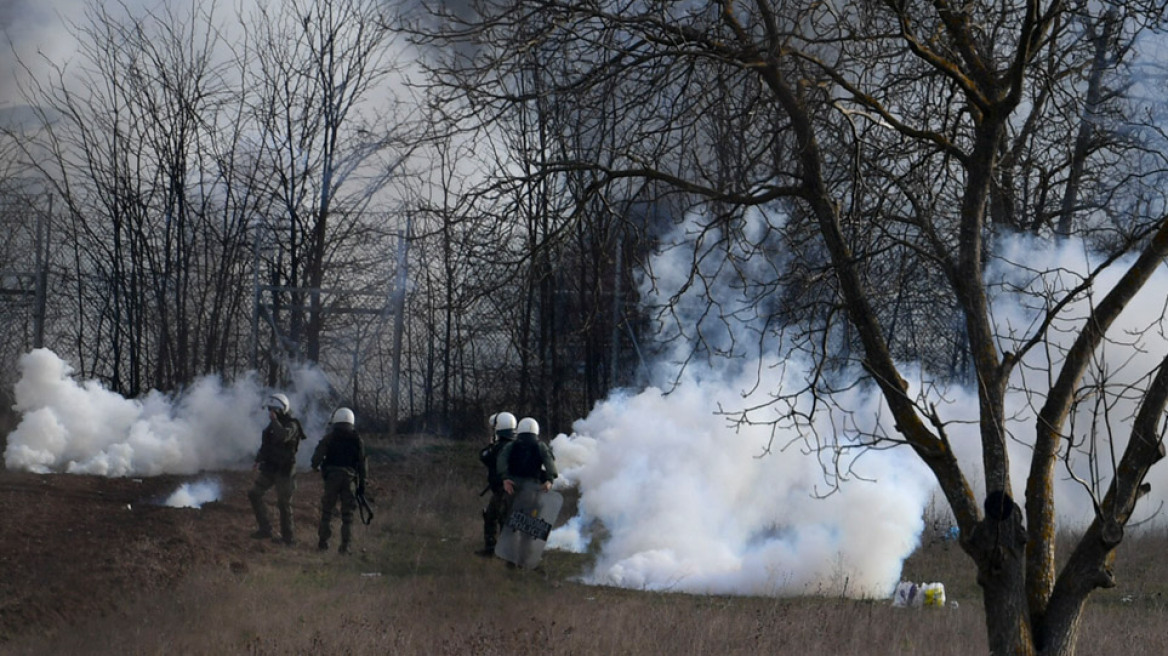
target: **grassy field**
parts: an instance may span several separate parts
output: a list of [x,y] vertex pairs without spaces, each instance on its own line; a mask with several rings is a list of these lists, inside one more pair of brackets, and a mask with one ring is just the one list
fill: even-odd
[[[479,487],[482,473],[474,455],[478,445],[429,439],[412,439],[374,447],[378,515],[370,527],[358,526],[355,556],[316,552],[311,527],[300,526],[302,543],[293,549],[267,547],[217,565],[198,566],[168,590],[143,592],[100,616],[84,618],[60,630],[23,638],[4,646],[6,653],[51,654],[868,654],[970,655],[987,653],[980,596],[967,558],[951,543],[930,539],[906,564],[903,579],[944,582],[955,609],[897,609],[886,600],[722,597],[638,591],[582,585],[574,579],[587,565],[588,555],[550,552],[538,571],[508,569],[502,561],[473,555],[481,540]],[[1168,568],[1161,557],[1168,542],[1162,532],[1127,542],[1118,572],[1121,587],[1095,595],[1086,615],[1079,654],[1168,654],[1164,591],[1168,586]],[[238,489],[230,501],[242,514],[240,528],[250,520]],[[309,511],[316,499],[302,495],[296,502]]]

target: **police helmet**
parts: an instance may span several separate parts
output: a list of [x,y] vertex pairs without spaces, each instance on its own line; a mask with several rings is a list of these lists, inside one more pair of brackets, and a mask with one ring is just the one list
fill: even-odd
[[530,433],[538,436],[540,431],[539,423],[534,418],[526,417],[518,423],[517,433],[522,434]]
[[268,397],[264,407],[268,409],[274,410],[279,414],[285,414],[289,412],[290,408],[290,404],[288,399],[283,393],[274,393]]
[[333,414],[330,423],[337,424],[355,424],[355,415],[351,409],[344,407],[338,407]]
[[514,430],[516,427],[516,418],[512,413],[504,411],[496,414],[493,419],[493,427],[496,432],[504,430]]

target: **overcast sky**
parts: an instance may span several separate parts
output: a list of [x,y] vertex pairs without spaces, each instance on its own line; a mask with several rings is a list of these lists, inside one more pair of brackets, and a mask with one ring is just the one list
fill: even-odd
[[[0,0],[0,111],[25,103],[19,91],[17,80],[27,75],[17,62],[22,61],[38,79],[44,79],[50,68],[45,63],[45,58],[59,65],[75,58],[75,42],[70,24],[86,24],[86,10],[98,4],[100,0]],[[214,2],[215,22],[228,33],[224,36],[229,41],[234,38],[229,33],[233,25],[239,25],[236,15],[250,15],[258,0],[144,0],[104,0],[110,14],[118,15],[124,6],[132,15],[140,16],[151,11],[162,14],[161,9],[168,6],[179,15],[187,15],[192,5],[207,11]],[[269,6],[275,6],[285,0],[265,0]],[[394,0],[385,0],[387,4],[400,5]]]
[[[23,104],[16,86],[17,76],[24,76],[17,63],[18,56],[38,77],[46,74],[45,57],[57,64],[62,64],[73,57],[76,43],[70,33],[69,24],[86,24],[86,9],[99,4],[98,0],[0,0],[0,28],[3,47],[0,51],[0,108]],[[180,15],[187,15],[190,0],[105,0],[110,15],[119,15],[123,6],[134,15],[143,15],[146,11],[163,9],[168,3]],[[246,14],[255,0],[214,0],[215,13],[221,25],[229,28],[232,23],[231,19],[242,7]],[[211,3],[204,0],[192,0],[195,6],[207,8]],[[269,4],[276,4],[281,0],[269,0]]]
[[41,59],[36,53],[41,52],[55,61],[59,61],[71,52],[72,42],[64,28],[63,16],[80,16],[86,3],[82,0],[0,0],[0,28],[3,32],[3,50],[0,55],[0,108],[22,103],[15,85],[17,72],[17,55],[39,74],[44,74]]

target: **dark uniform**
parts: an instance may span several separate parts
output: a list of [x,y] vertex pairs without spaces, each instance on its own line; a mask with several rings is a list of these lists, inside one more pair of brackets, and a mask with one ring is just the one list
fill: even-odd
[[[498,454],[497,467],[501,480],[516,483],[530,481],[540,484],[551,484],[558,476],[553,452],[550,446],[539,439],[537,433],[521,432],[516,439],[505,444]],[[504,516],[509,514],[511,504],[515,497],[507,494]]]
[[341,509],[341,542],[339,548],[339,553],[349,553],[351,543],[353,518],[357,508],[356,494],[363,494],[368,474],[366,451],[362,440],[351,423],[334,424],[329,433],[319,442],[312,456],[312,467],[321,471],[325,483],[321,499],[321,515],[318,531],[318,548],[326,551],[331,533],[331,519],[338,501]]
[[273,486],[276,490],[276,501],[280,519],[281,540],[288,545],[294,543],[291,499],[295,489],[295,472],[296,456],[300,443],[305,437],[301,424],[298,420],[286,413],[271,411],[271,421],[262,434],[261,445],[255,459],[259,474],[248,494],[259,528],[252,537],[263,538],[272,537],[272,527],[264,500],[265,493]]
[[480,451],[479,460],[488,468],[488,487],[491,495],[482,514],[483,520],[484,549],[477,553],[487,556],[493,555],[497,539],[506,518],[507,498],[503,485],[503,480],[498,471],[497,466],[498,455],[504,446],[511,442],[511,430],[501,432],[505,432],[507,436],[501,436]]

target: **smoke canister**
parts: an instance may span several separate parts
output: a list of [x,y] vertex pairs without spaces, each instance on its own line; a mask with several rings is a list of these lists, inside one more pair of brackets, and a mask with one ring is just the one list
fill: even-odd
[[942,608],[945,607],[945,591],[942,583],[927,583],[923,585],[923,595],[924,599],[923,606],[928,607]]

